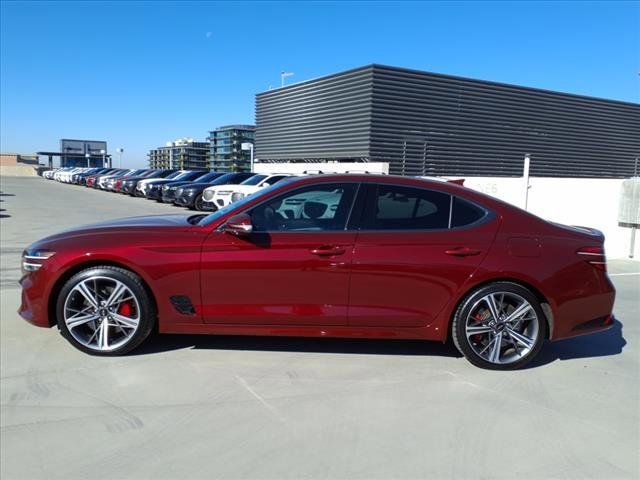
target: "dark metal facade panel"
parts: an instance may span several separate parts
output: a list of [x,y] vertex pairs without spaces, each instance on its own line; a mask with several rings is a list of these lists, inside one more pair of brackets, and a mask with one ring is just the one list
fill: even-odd
[[257,157],[266,161],[307,161],[333,159],[390,162],[390,173],[410,175],[521,176],[524,154],[532,154],[531,174],[535,176],[566,177],[627,177],[633,175],[635,159],[640,155],[640,105],[391,67],[372,65],[258,95],[256,109],[257,125]]
[[371,125],[372,67],[367,67],[258,94],[256,100],[256,146],[255,157],[261,161],[349,160],[368,159]]

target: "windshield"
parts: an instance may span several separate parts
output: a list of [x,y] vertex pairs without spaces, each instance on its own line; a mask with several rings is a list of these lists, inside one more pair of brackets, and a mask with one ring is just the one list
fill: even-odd
[[167,179],[178,179],[182,176],[188,172],[179,171],[175,171],[177,172],[174,172],[165,177]]
[[220,173],[215,172],[211,172],[207,174],[196,179],[198,183],[199,182],[208,182],[213,180],[223,175]]
[[241,181],[241,185],[256,185],[266,178],[267,178],[267,175],[255,175],[242,182]]

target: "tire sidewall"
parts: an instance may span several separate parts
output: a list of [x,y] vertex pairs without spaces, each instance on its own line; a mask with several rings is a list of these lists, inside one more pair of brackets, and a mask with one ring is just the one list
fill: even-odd
[[[127,270],[109,266],[98,266],[86,269],[72,276],[64,285],[58,295],[56,306],[56,317],[58,326],[61,333],[74,347],[88,354],[99,356],[115,356],[125,354],[139,346],[149,335],[155,325],[155,308],[139,277],[135,274]],[[116,349],[108,351],[100,351],[89,348],[76,340],[70,332],[64,320],[64,307],[67,296],[77,283],[93,276],[101,276],[115,279],[125,284],[137,298],[140,310],[140,319],[138,327],[135,333],[128,342]]]
[[[467,359],[470,363],[481,368],[495,370],[513,370],[521,368],[534,359],[541,349],[547,336],[547,321],[538,299],[530,290],[518,284],[510,282],[495,282],[476,289],[467,295],[462,301],[456,311],[452,325],[452,337],[457,348]],[[481,358],[473,349],[466,335],[465,326],[466,319],[476,301],[488,294],[497,292],[505,292],[517,294],[525,299],[533,308],[537,317],[539,331],[535,344],[528,354],[518,361],[507,364],[495,364]]]

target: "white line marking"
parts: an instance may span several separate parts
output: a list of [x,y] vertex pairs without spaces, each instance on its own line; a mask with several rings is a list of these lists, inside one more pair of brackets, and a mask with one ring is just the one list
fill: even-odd
[[609,276],[635,276],[640,275],[640,272],[634,272],[630,273],[610,273]]
[[281,416],[277,409],[264,400],[264,399],[251,388],[244,379],[237,375],[235,377],[249,393],[253,396],[264,406],[269,410],[280,420],[284,422],[285,418]]

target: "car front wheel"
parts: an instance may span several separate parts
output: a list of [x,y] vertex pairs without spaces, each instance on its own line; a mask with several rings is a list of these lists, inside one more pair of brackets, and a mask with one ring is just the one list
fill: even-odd
[[201,194],[199,194],[195,200],[194,202],[194,206],[197,211],[203,211],[203,195]]
[[529,290],[518,284],[507,282],[496,282],[482,287],[472,292],[462,301],[455,314],[452,325],[452,338],[459,351],[473,364],[482,368],[498,370],[511,370],[521,368],[529,362],[539,353],[547,334],[547,323],[539,301]]
[[99,266],[89,268],[78,273],[68,280],[62,288],[57,301],[57,321],[62,334],[75,347],[89,354],[111,356],[125,354],[140,345],[150,334],[156,321],[156,313],[154,305],[139,276],[128,270],[111,266]]

